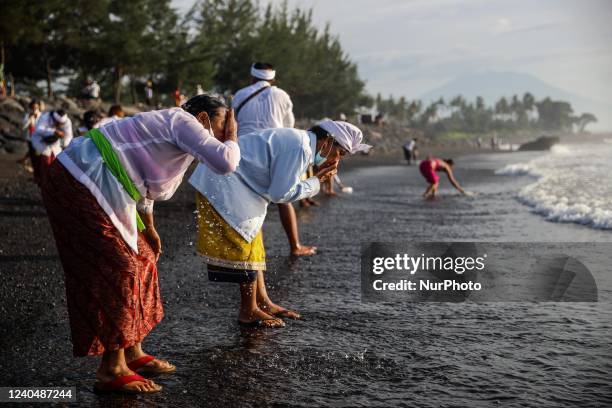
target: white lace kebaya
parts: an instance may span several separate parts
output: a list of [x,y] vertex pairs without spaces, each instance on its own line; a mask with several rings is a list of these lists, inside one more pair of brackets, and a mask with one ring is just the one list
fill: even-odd
[[140,113],[134,116],[111,122],[99,128],[110,143],[124,168],[143,198],[138,204],[132,199],[104,164],[101,156],[91,138],[78,138],[63,152],[57,158],[76,179],[88,188],[130,247],[137,252],[137,239],[136,214],[137,208],[144,212],[153,212],[153,201],[170,199],[183,179],[185,173],[194,158],[215,173],[226,174],[235,171],[240,161],[240,149],[237,143],[230,141],[223,143],[216,139],[211,132],[203,127],[194,116],[180,108],[162,110]]

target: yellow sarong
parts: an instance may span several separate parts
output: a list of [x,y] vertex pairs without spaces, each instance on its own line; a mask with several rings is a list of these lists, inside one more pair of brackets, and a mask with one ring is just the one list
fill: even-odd
[[205,197],[198,192],[196,196],[196,202],[198,213],[198,233],[197,250],[207,264],[238,270],[266,270],[265,251],[261,229],[250,244],[223,219]]

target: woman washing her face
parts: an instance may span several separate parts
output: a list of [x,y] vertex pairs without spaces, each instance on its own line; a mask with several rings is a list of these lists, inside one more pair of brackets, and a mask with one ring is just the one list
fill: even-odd
[[125,393],[149,393],[161,390],[161,386],[139,375],[174,372],[176,366],[145,353],[141,342],[164,316],[156,266],[161,253],[161,241],[154,224],[153,201],[169,199],[173,195],[194,158],[214,174],[229,174],[237,168],[240,158],[233,113],[221,99],[208,95],[200,95],[189,100],[183,107],[147,112],[109,123],[72,142],[50,167],[50,175],[41,186],[44,201],[65,275],[66,293],[74,356],[97,355],[101,357],[95,387],[96,391],[115,391]]
[[[196,199],[199,213],[198,222],[198,251],[207,267],[209,279],[216,282],[231,282],[239,284],[241,301],[237,320],[241,325],[253,327],[284,327],[284,319],[300,319],[299,314],[274,303],[268,295],[264,279],[266,267],[265,251],[261,229],[269,203],[288,203],[314,196],[319,192],[320,184],[333,176],[342,157],[365,149],[370,146],[361,144],[362,134],[358,128],[346,122],[326,121],[308,131],[289,128],[271,129],[254,132],[240,137],[241,162],[237,171],[228,176],[220,176],[203,166],[198,166],[189,181],[197,189]],[[318,167],[313,177],[301,181],[301,176],[312,163]]]

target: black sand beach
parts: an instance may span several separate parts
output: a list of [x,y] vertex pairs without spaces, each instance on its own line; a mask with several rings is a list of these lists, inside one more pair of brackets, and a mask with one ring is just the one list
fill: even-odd
[[299,211],[302,241],[320,247],[317,256],[291,260],[275,207],[271,207],[263,233],[268,252],[270,291],[272,298],[303,313],[305,321],[289,322],[284,330],[241,331],[236,323],[237,288],[230,284],[211,284],[194,250],[195,231],[194,190],[185,182],[171,201],[156,205],[156,220],[165,250],[158,266],[166,317],[147,339],[144,349],[178,365],[177,374],[157,379],[165,388],[157,395],[132,397],[101,397],[93,393],[95,358],[72,359],[62,272],[44,210],[36,186],[6,156],[1,160],[0,195],[0,368],[3,386],[77,386],[80,406],[229,406],[484,406],[612,406],[612,277],[609,270],[594,270],[599,287],[600,303],[591,304],[433,304],[362,304],[360,300],[359,257],[361,241],[560,241],[611,242],[610,232],[572,224],[553,224],[531,213],[513,198],[517,189],[527,181],[523,178],[505,178],[493,174],[502,162],[514,159],[506,154],[465,156],[458,162],[457,177],[478,196],[466,199],[443,187],[443,200],[425,203],[420,196],[425,187],[415,167],[405,166],[399,157],[356,158],[341,175],[344,183],[354,187],[356,193],[332,199],[320,198],[321,207]]

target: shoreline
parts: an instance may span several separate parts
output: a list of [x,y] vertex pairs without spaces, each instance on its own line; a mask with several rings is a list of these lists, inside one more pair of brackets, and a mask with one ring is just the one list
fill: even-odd
[[[593,348],[609,339],[606,314],[565,305],[540,305],[534,316],[532,306],[519,303],[499,305],[441,303],[365,304],[361,302],[359,273],[362,242],[377,242],[391,239],[427,242],[444,240],[521,242],[549,237],[585,242],[604,241],[602,233],[577,225],[548,223],[505,195],[493,192],[477,202],[448,192],[437,202],[426,202],[419,196],[425,186],[416,166],[406,166],[401,154],[354,157],[345,168],[347,184],[356,186],[354,194],[332,198],[321,197],[319,208],[297,209],[302,243],[320,247],[318,256],[295,259],[287,256],[287,241],[275,209],[268,214],[264,226],[270,292],[276,302],[304,313],[304,321],[287,322],[287,328],[276,331],[243,331],[235,324],[236,286],[208,282],[206,271],[193,246],[196,235],[194,190],[184,182],[171,200],[156,205],[156,221],[165,251],[158,265],[165,317],[146,339],[146,350],[179,366],[175,375],[160,378],[164,392],[137,398],[144,404],[166,407],[187,406],[282,405],[300,390],[305,406],[333,405],[337,398],[329,384],[347,391],[342,399],[349,405],[357,405],[366,398],[390,405],[399,398],[411,398],[416,405],[427,405],[428,399],[414,391],[439,381],[439,370],[430,367],[437,363],[459,375],[452,387],[460,396],[452,400],[463,402],[462,394],[481,386],[484,398],[498,398],[497,387],[509,364],[527,374],[505,390],[520,406],[545,393],[566,397],[568,392],[559,384],[557,374],[560,370],[574,386],[572,394],[589,394],[589,382],[603,381],[610,353],[597,360]],[[0,305],[4,321],[0,328],[0,360],[6,373],[5,386],[76,386],[79,404],[86,406],[120,404],[123,398],[93,394],[95,358],[73,358],[62,270],[38,188],[8,155],[0,159],[0,225],[9,231],[1,246]],[[484,189],[499,182],[491,170],[467,166],[460,169],[463,179]],[[532,376],[544,351],[559,351],[546,361],[553,374]],[[587,377],[567,373],[567,355],[576,355],[574,364],[593,373]],[[430,150],[434,153],[454,155],[478,153],[472,149]],[[474,331],[474,324],[491,324],[500,334],[491,339],[489,331]],[[281,377],[285,376],[273,394],[255,393]],[[599,282],[603,300],[611,298],[609,279]],[[427,352],[433,343],[443,352],[433,357]],[[588,339],[577,322],[589,321]],[[392,395],[377,395],[380,389],[393,389]],[[439,398],[437,405],[453,402],[447,397]],[[456,348],[457,338],[467,347]],[[516,337],[514,329],[529,335]],[[552,398],[547,405],[556,406],[558,401]],[[407,337],[412,351],[406,354]],[[537,379],[538,388],[528,388]],[[534,342],[543,345],[534,351]],[[518,183],[509,178],[502,183]],[[36,359],[22,358],[34,354]]]
[[[340,166],[341,170],[349,170],[358,167],[364,167],[407,164],[401,150],[390,152],[378,152],[373,148],[373,153],[369,155],[358,155],[348,157],[342,161]],[[454,147],[432,146],[424,146],[419,151],[419,160],[425,157],[429,154],[443,158],[452,157],[450,158],[461,157],[468,155],[498,153],[513,153],[508,151],[485,149],[480,149],[473,147]],[[21,177],[27,178],[31,175],[25,172],[22,166],[15,162],[24,155],[20,153],[6,153],[0,155],[0,180],[8,180]]]

